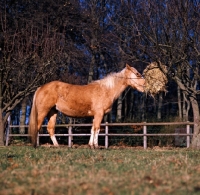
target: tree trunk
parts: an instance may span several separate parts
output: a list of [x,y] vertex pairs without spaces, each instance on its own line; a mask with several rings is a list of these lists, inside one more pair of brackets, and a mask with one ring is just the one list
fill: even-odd
[[181,94],[181,90],[179,86],[177,88],[178,104],[178,110],[179,114],[179,118],[182,122],[182,115],[183,117],[182,110],[182,106],[181,102],[182,102]]
[[141,97],[143,99],[139,100],[141,101],[140,107],[141,113],[141,118],[143,122],[144,120],[145,122],[146,118],[145,106],[146,108],[145,103],[146,95],[144,92]]
[[128,117],[127,114],[128,116],[128,96],[127,91],[126,93],[125,91],[126,95],[124,99],[124,103],[125,101],[124,106],[124,121],[127,121]]
[[133,118],[133,111],[134,99],[134,95],[131,89],[130,97],[129,108],[128,117],[131,122]]
[[190,101],[192,106],[193,113],[194,127],[194,131],[192,140],[191,147],[194,148],[200,149],[200,128],[199,117],[200,117],[199,113],[199,109],[197,100],[193,97],[190,97]]
[[186,116],[186,112],[187,114],[186,109],[186,103],[185,98],[186,98],[184,93],[183,92],[183,96],[182,107],[182,117],[183,121],[187,121]]
[[118,99],[117,106],[117,116],[116,120],[117,122],[121,122],[122,118],[122,94],[121,94]]
[[60,113],[61,117],[61,124],[66,124],[66,115],[62,113]]
[[0,69],[0,146],[3,146],[4,144],[4,127],[3,114],[2,107],[3,103],[2,90],[2,72]]
[[96,43],[97,42],[96,39],[96,32],[94,32],[92,36],[93,38],[91,40],[92,56],[92,57],[89,69],[88,82],[88,83],[92,82],[94,74],[95,62],[96,64],[95,56],[97,52]]
[[188,121],[188,116],[190,108],[190,101],[187,99],[186,94],[183,94],[183,119],[184,121]]
[[157,115],[157,119],[160,120],[161,120],[161,116],[162,104],[162,98],[163,100],[162,96],[162,92],[160,92],[158,96],[159,100],[158,98],[158,104]]
[[21,104],[21,110],[20,125],[20,134],[25,134],[25,127],[24,127],[26,119],[26,110],[27,102],[27,98],[24,98]]
[[93,69],[93,65],[94,61],[93,63],[94,59],[92,59],[92,62],[89,69],[88,82],[88,84],[92,82],[93,78],[93,73],[94,75]]
[[104,115],[103,120],[104,124],[106,122],[112,123],[112,109],[108,114]]
[[0,146],[3,146],[4,144],[4,125],[2,113],[2,109],[0,107]]

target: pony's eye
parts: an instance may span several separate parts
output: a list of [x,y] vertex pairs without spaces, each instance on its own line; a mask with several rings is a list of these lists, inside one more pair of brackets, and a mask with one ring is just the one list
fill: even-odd
[[140,73],[136,73],[137,78],[138,77],[142,77]]

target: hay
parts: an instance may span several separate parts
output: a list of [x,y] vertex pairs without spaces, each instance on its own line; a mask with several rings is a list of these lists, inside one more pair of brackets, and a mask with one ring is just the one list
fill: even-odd
[[[145,80],[145,92],[151,95],[151,96],[155,96],[157,94],[161,91],[167,92],[166,87],[166,83],[167,85],[168,80],[166,76],[160,69],[157,63],[158,62],[154,62],[150,64],[149,64],[143,72],[143,73]],[[167,67],[165,65],[161,65],[164,72],[167,72]]]

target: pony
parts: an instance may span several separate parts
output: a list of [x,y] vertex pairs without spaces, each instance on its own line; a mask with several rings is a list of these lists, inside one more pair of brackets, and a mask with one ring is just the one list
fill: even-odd
[[54,146],[59,146],[54,133],[55,129],[56,118],[58,111],[59,111],[70,117],[93,117],[93,120],[89,142],[89,146],[92,148],[98,148],[98,137],[100,129],[100,126],[103,116],[107,113],[111,111],[113,102],[117,99],[124,90],[129,86],[141,92],[144,92],[144,88],[145,80],[139,72],[134,68],[126,64],[125,68],[121,71],[116,73],[112,73],[107,76],[103,79],[94,81],[86,85],[75,85],[66,83],[59,81],[53,81],[45,84],[37,89],[34,95],[33,100],[31,112],[29,120],[29,133],[34,148],[37,146],[37,135],[46,116],[48,120],[47,129],[50,136]]

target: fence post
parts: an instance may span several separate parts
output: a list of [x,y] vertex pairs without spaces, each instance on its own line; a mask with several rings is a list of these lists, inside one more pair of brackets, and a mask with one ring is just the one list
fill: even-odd
[[7,121],[6,134],[6,146],[8,146],[9,139],[10,129],[10,123],[11,119],[10,121],[11,118],[9,114]]
[[69,133],[68,138],[68,147],[72,147],[72,134],[71,136],[72,132],[72,127],[71,124],[68,128],[68,135]]
[[[147,131],[147,127],[145,124],[143,127],[143,135],[144,133],[143,140],[143,145],[144,149],[147,149],[147,135],[146,137]],[[146,122],[145,121],[145,123],[146,123]]]
[[108,122],[106,122],[105,129],[105,147],[107,150],[108,146],[108,124],[107,126]]
[[[190,126],[191,125],[187,124],[186,129],[187,135],[188,133],[187,138],[187,148],[191,147],[190,146],[190,134],[189,136],[190,132]],[[187,121],[188,123],[190,122],[188,121]]]

